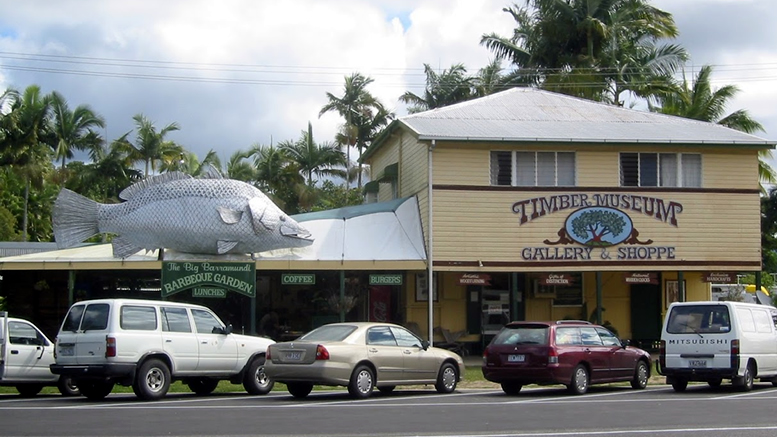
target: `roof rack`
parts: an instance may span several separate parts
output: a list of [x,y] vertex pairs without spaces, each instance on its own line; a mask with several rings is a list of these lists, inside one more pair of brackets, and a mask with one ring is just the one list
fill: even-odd
[[591,325],[592,323],[588,321],[582,320],[560,320],[556,321],[556,324],[586,324]]

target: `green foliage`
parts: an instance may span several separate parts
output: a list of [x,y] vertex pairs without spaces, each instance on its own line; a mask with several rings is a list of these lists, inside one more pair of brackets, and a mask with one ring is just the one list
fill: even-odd
[[581,238],[586,238],[590,236],[590,242],[601,242],[602,237],[608,234],[617,234],[621,232],[626,225],[625,221],[622,216],[612,211],[596,210],[590,210],[580,214],[572,222],[572,227],[574,234]]
[[344,185],[337,185],[333,182],[329,180],[325,180],[322,185],[319,191],[319,197],[317,202],[313,207],[311,211],[320,211],[339,208],[347,206],[359,205],[363,203],[363,198],[358,188],[346,189]]
[[16,217],[4,206],[0,205],[0,241],[16,241],[20,237],[18,232],[16,230]]

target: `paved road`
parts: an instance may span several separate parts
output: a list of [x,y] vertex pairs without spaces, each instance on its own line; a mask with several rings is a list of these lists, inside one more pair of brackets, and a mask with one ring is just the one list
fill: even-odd
[[694,436],[777,436],[777,389],[768,384],[756,384],[756,389],[747,393],[738,392],[725,385],[716,391],[703,385],[691,385],[686,393],[674,393],[669,386],[651,386],[641,391],[623,387],[595,387],[585,396],[569,396],[560,386],[525,390],[517,396],[510,397],[497,390],[460,390],[450,395],[440,395],[432,390],[399,390],[389,395],[376,394],[368,400],[352,401],[345,391],[314,391],[306,400],[297,400],[282,391],[256,397],[238,393],[200,397],[187,393],[173,394],[158,402],[140,402],[132,394],[112,394],[102,402],[92,402],[82,398],[68,398],[52,395],[23,399],[15,395],[0,395],[0,435],[66,436],[219,436],[263,435],[282,436],[407,436],[434,435],[457,436]]

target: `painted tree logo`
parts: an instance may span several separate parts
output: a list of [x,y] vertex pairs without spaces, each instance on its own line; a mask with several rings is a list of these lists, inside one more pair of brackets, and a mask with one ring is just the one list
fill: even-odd
[[568,234],[575,242],[588,246],[605,247],[621,243],[631,234],[633,227],[630,217],[621,211],[612,208],[598,207],[585,207],[575,212],[568,217],[565,227]]

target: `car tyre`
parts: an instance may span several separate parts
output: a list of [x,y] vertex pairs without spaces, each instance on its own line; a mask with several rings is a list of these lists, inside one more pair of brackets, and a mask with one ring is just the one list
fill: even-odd
[[287,383],[287,389],[290,394],[294,397],[299,399],[307,397],[310,392],[312,391],[313,385],[312,383],[301,383],[298,382],[294,383]]
[[258,356],[251,361],[244,375],[243,385],[247,393],[254,395],[265,395],[269,393],[274,386],[274,381],[268,377],[265,371],[265,356]]
[[352,398],[357,399],[363,399],[369,397],[373,391],[375,379],[374,375],[370,368],[364,365],[361,365],[356,367],[356,368],[352,374],[348,387],[348,391]]
[[501,387],[505,394],[510,395],[518,395],[521,390],[523,385],[522,384],[514,383],[501,383]]
[[389,386],[382,386],[378,387],[378,389],[381,393],[386,394],[388,394],[394,391],[396,387],[397,386],[391,385]]
[[688,381],[684,379],[679,378],[672,380],[671,384],[675,392],[684,392],[686,389],[688,385]]
[[584,394],[588,391],[589,385],[589,375],[587,370],[584,365],[580,364],[574,369],[571,382],[568,388],[569,392],[576,395],[580,395]]
[[133,384],[133,390],[140,399],[149,401],[163,398],[169,390],[171,382],[170,370],[166,364],[160,360],[156,359],[150,359],[142,363],[139,369],[135,380]]
[[187,380],[187,385],[191,391],[198,395],[203,396],[211,394],[217,387],[219,383],[219,380],[211,378],[199,378],[195,379]]
[[76,383],[82,395],[91,400],[102,400],[111,392],[115,384],[111,382],[77,381]]
[[648,366],[645,362],[640,360],[637,364],[635,371],[634,377],[631,382],[631,387],[635,389],[645,389],[647,386],[649,377],[649,373]]
[[44,385],[36,384],[21,384],[16,386],[17,391],[19,392],[20,396],[25,397],[33,397],[37,395],[42,389]]
[[739,390],[746,392],[752,390],[754,382],[754,370],[752,364],[748,364],[745,369],[744,375],[735,379],[735,384]]
[[454,365],[450,363],[444,363],[440,369],[435,387],[438,393],[451,393],[456,389],[458,378],[458,373]]
[[58,382],[57,386],[60,393],[64,396],[77,396],[81,394],[79,389],[75,382],[71,377],[65,376],[61,376]]

